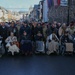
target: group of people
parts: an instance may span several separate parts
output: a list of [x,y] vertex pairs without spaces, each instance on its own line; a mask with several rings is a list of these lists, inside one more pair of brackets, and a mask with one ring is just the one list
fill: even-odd
[[[60,46],[60,41],[62,46],[63,44],[65,47],[65,43],[72,43],[73,45],[73,49],[74,47],[73,52],[75,49],[75,22],[72,21],[68,26],[66,23],[61,24],[63,23],[59,23],[55,21],[52,23],[44,22],[46,23],[40,22],[34,22],[30,23],[27,21],[22,22],[18,21],[14,22],[14,21],[11,22],[1,22],[0,25],[0,37],[3,37],[0,40],[2,40],[1,45],[3,44],[5,51],[4,53],[7,54],[10,52],[11,52],[13,56],[14,54],[14,52],[21,53],[27,55],[31,55],[35,52],[36,48],[35,50],[35,45],[36,41],[43,41],[45,45],[44,44],[45,48],[46,51],[44,52],[49,55],[54,52],[58,52],[56,51],[59,50]],[[1,55],[1,50],[0,53]]]

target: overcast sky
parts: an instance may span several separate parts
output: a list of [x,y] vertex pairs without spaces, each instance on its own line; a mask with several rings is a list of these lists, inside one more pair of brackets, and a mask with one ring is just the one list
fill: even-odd
[[[40,0],[0,0],[0,6],[5,7],[3,8],[7,8],[11,10],[22,10],[28,11],[28,10],[30,6],[34,6],[34,4],[38,4]],[[24,9],[19,9],[19,8],[23,8]],[[15,8],[16,9],[14,9],[14,8]]]

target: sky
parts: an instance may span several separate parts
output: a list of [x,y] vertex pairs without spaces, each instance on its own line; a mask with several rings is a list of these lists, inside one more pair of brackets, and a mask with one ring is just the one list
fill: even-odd
[[[41,0],[0,0],[0,6],[1,6],[9,10],[18,11],[22,11],[20,10],[25,11],[29,11],[28,10],[31,5],[33,8],[34,4],[39,4],[39,1]],[[20,9],[20,8],[21,8],[22,9]]]

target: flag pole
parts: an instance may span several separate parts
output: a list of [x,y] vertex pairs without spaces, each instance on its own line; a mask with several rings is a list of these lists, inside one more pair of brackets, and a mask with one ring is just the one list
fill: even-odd
[[67,21],[67,25],[69,25],[70,18],[69,14],[70,16],[70,0],[68,0],[68,7],[67,5],[68,9],[67,11],[68,11]]

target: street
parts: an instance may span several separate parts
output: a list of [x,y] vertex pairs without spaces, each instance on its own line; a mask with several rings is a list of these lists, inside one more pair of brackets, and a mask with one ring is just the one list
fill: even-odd
[[59,56],[53,55],[49,56],[43,55],[34,55],[30,57],[29,56],[25,57],[27,56],[17,56],[13,57],[11,56],[9,57],[10,56],[5,56],[1,58],[0,59],[0,75],[75,75],[75,56]]

